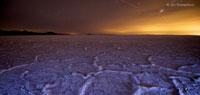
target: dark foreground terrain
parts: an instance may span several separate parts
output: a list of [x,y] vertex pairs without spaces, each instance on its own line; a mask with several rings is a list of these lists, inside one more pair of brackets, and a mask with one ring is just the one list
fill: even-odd
[[184,36],[115,36],[79,35],[69,36],[62,35],[64,36],[10,36],[0,37],[0,95],[200,95],[200,37]]

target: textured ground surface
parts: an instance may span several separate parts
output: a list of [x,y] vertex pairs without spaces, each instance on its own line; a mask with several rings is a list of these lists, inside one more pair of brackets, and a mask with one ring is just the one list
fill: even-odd
[[18,36],[14,37],[0,37],[0,95],[200,95],[200,37],[172,36],[104,36],[99,36],[92,35],[88,36],[26,36],[22,37]]

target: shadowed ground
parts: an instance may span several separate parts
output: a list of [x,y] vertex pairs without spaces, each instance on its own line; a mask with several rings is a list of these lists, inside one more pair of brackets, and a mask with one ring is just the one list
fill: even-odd
[[110,36],[86,35],[62,36],[56,35],[58,36],[18,36],[0,37],[0,95],[178,95],[200,95],[200,37],[188,36]]

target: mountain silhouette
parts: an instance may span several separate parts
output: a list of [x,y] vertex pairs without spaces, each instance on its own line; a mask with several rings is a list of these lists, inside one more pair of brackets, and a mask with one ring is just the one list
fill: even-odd
[[63,35],[58,33],[52,32],[38,32],[28,31],[24,30],[24,31],[13,30],[9,31],[5,30],[0,30],[0,36],[7,36],[11,35],[9,36],[14,35]]

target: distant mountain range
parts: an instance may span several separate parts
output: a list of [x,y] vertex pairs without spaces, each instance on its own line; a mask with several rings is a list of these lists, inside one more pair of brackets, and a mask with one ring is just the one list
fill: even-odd
[[0,30],[0,36],[6,36],[19,35],[64,35],[62,34],[61,34],[53,32],[45,32],[43,33],[39,32],[25,31],[27,30],[22,31],[14,30],[9,31],[5,30]]

